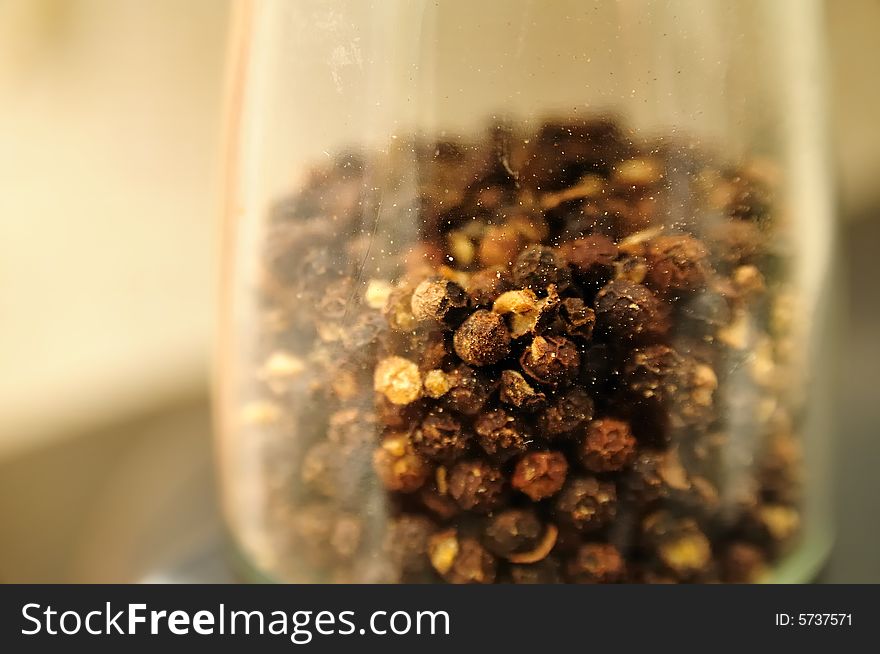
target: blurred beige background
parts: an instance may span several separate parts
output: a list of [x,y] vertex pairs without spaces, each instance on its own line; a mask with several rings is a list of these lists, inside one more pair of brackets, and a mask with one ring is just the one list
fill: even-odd
[[[0,437],[0,581],[121,581],[142,578],[156,562],[177,559],[195,542],[216,537],[216,521],[210,499],[210,432],[206,400],[216,293],[224,68],[230,1],[219,0],[0,0]],[[842,220],[877,221],[880,192],[875,180],[880,173],[880,85],[876,84],[877,36],[880,31],[880,0],[829,0],[826,5],[830,51],[832,134]],[[202,524],[188,518],[210,514]]]

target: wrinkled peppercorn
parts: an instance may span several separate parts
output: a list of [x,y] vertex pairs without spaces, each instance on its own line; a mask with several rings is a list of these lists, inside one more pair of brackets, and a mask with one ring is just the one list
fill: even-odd
[[669,310],[651,291],[644,286],[624,280],[615,280],[610,282],[600,290],[596,298],[594,307],[596,314],[597,325],[614,338],[626,341],[639,341],[656,339],[664,336],[669,330]]
[[679,578],[685,580],[706,572],[712,560],[711,546],[707,538],[692,518],[677,518],[667,511],[659,511],[646,517],[642,525],[643,534],[649,546],[655,550],[659,559],[665,567]]
[[467,295],[463,288],[454,282],[443,279],[429,279],[420,283],[413,292],[411,299],[411,311],[415,319],[421,321],[432,321],[443,324],[452,325],[457,324],[467,313]]
[[575,239],[562,245],[560,249],[565,259],[574,270],[576,278],[583,283],[594,288],[599,288],[605,284],[611,279],[615,261],[618,255],[618,247],[611,239],[600,234],[594,234],[583,238]]
[[520,458],[516,465],[512,478],[512,486],[535,501],[549,497],[557,493],[564,485],[568,471],[568,464],[563,454],[559,452],[530,452]]
[[489,519],[483,533],[483,543],[490,552],[502,558],[508,558],[513,554],[521,554],[533,550],[540,542],[545,531],[545,526],[533,510],[525,509],[510,509],[496,514]]
[[428,413],[418,429],[414,431],[411,438],[414,449],[420,454],[430,460],[448,463],[453,461],[463,454],[468,446],[468,438],[459,421],[448,412],[436,410]]
[[484,407],[494,390],[493,380],[480,371],[465,365],[459,365],[450,371],[448,376],[451,386],[447,393],[443,396],[443,400],[448,407],[454,411],[468,416],[475,415]]
[[449,476],[449,493],[462,509],[479,513],[487,513],[500,506],[504,499],[506,483],[502,471],[485,461],[477,459],[458,462],[451,470]]
[[578,337],[589,340],[592,336],[596,318],[594,310],[586,306],[585,302],[579,298],[566,298],[560,303],[559,314],[562,321],[565,332],[568,336]]
[[594,403],[588,394],[579,388],[572,388],[560,396],[541,416],[541,427],[547,436],[554,437],[573,432],[582,427],[593,418],[594,408]]
[[573,558],[569,560],[566,570],[568,576],[574,583],[593,584],[599,584],[616,583],[622,580],[625,574],[625,562],[619,550],[613,545],[602,543],[587,543],[579,547]]
[[373,466],[379,479],[388,490],[410,493],[418,489],[425,481],[430,473],[430,467],[426,460],[414,451],[407,435],[399,433],[386,436],[375,451],[373,457]]
[[547,403],[547,399],[544,393],[536,391],[519,372],[512,370],[504,370],[501,374],[501,382],[499,392],[500,401],[511,406],[531,412],[541,410]]
[[503,318],[497,314],[486,310],[477,310],[466,319],[456,331],[454,337],[454,343],[455,351],[462,360],[471,365],[482,366],[493,364],[505,358],[510,353],[510,334]]
[[580,363],[580,355],[577,345],[567,338],[550,336],[546,337],[536,335],[529,347],[525,349],[520,359],[520,363],[525,373],[538,382],[550,385],[560,384],[571,380],[578,374]]
[[404,405],[415,401],[421,396],[422,384],[420,373],[417,364],[407,359],[397,356],[393,356],[382,360],[377,364],[374,376],[374,389],[381,393],[392,403]]
[[523,428],[514,418],[502,409],[497,408],[482,414],[475,420],[474,427],[478,442],[483,449],[492,459],[503,462],[526,450],[530,438],[524,433]]
[[479,583],[491,583],[495,580],[497,565],[493,556],[475,539],[467,537],[461,537],[455,529],[449,529],[432,536],[429,542],[429,556],[431,564],[436,571],[447,582],[456,584]]
[[583,532],[594,531],[603,527],[613,520],[617,511],[617,497],[615,488],[613,483],[600,481],[594,477],[581,476],[569,479],[557,496],[554,505],[555,514],[561,522]]
[[660,236],[649,242],[646,252],[648,267],[645,280],[646,284],[661,294],[668,295],[680,292],[697,290],[703,286],[707,277],[707,252],[705,246],[695,238],[685,234]]
[[636,441],[627,423],[613,418],[607,418],[591,422],[581,443],[579,452],[582,464],[589,470],[597,473],[618,471],[630,464],[636,453]]
[[476,272],[469,279],[466,289],[471,303],[474,307],[489,307],[503,292],[507,291],[508,284],[506,280],[504,269],[498,266],[493,266]]
[[511,275],[512,283],[517,287],[530,289],[536,293],[543,293],[549,285],[554,284],[560,291],[567,287],[570,282],[570,272],[565,262],[552,248],[539,246],[530,246],[521,252],[515,260],[511,269]]
[[392,573],[395,581],[407,583],[424,580],[430,568],[430,562],[428,556],[428,546],[430,538],[436,530],[434,523],[423,515],[404,514],[396,518],[391,524],[385,539],[384,549],[392,567]]

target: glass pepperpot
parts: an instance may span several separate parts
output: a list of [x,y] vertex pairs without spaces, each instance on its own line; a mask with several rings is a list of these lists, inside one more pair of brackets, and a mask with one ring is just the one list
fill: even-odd
[[216,400],[218,458],[226,522],[245,575],[281,582],[699,582],[808,581],[828,552],[827,390],[822,371],[832,225],[822,123],[820,16],[818,2],[567,1],[266,0],[238,4],[233,56],[222,306]]

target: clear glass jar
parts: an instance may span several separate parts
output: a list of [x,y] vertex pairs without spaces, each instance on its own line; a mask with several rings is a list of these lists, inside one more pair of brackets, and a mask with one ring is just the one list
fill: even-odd
[[443,0],[439,1],[267,0],[243,4],[237,21],[217,407],[219,461],[226,519],[236,549],[250,576],[286,582],[622,582],[807,581],[815,575],[830,544],[825,469],[829,428],[821,362],[831,225],[821,117],[819,13],[817,2]]

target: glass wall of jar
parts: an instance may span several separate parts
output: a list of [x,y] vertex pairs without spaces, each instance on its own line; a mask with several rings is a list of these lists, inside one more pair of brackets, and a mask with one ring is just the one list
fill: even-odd
[[808,580],[821,562],[829,542],[824,471],[829,428],[818,359],[823,341],[830,227],[821,120],[819,15],[816,2],[443,0],[439,1],[267,0],[239,5],[234,73],[217,410],[220,477],[230,535],[249,575],[289,582],[683,582]]

